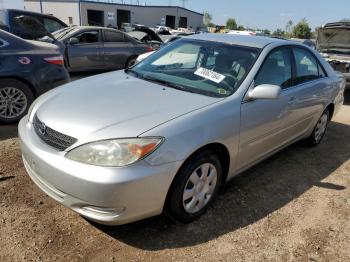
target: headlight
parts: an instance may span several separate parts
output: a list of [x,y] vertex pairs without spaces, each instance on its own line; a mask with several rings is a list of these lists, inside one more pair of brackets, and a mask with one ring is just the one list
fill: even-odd
[[69,151],[66,155],[67,158],[81,163],[99,166],[116,167],[126,166],[136,162],[144,158],[155,150],[162,142],[163,138],[153,138],[142,138],[120,139],[107,140],[94,142],[83,145]]

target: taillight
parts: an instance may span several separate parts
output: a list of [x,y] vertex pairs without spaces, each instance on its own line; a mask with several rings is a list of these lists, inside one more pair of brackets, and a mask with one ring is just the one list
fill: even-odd
[[148,48],[147,46],[147,52],[153,52],[155,50],[153,48],[149,46]]
[[62,65],[63,67],[64,63],[64,59],[62,55],[61,56],[57,56],[44,58],[45,61],[51,64],[60,65]]

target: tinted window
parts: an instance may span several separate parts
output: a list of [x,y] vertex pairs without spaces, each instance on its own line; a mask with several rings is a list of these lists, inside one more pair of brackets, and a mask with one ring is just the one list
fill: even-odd
[[84,32],[74,37],[78,38],[79,42],[80,43],[84,44],[85,43],[94,43],[99,42],[99,31],[87,31],[89,32]]
[[294,56],[296,64],[296,77],[295,84],[299,84],[319,78],[318,68],[319,66],[315,57],[308,51],[304,49],[298,48],[294,48],[293,53],[294,51]]
[[292,82],[292,70],[290,57],[290,53],[288,48],[284,48],[273,51],[268,56],[255,79],[255,84],[256,86],[264,84],[268,84],[277,85],[283,88],[291,87]]
[[44,18],[43,21],[45,27],[47,31],[49,31],[51,33],[61,29],[65,27],[65,26],[60,23],[54,19],[46,18]]
[[10,20],[11,26],[11,32],[16,35],[26,39],[30,39],[35,40],[45,36],[47,36],[47,32],[40,21],[37,18],[30,16],[25,15],[19,12],[13,12]]
[[124,42],[124,35],[122,33],[111,31],[106,30],[105,32],[104,30],[105,38],[105,42]]

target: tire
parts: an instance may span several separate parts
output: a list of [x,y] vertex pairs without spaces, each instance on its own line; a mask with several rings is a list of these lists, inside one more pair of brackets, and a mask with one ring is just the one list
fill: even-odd
[[125,66],[126,69],[132,67],[134,64],[135,66],[135,64],[137,57],[138,56],[133,56],[129,58],[126,63]]
[[[195,220],[205,213],[207,209],[215,198],[222,182],[222,167],[218,156],[209,151],[205,151],[198,154],[186,161],[176,176],[170,189],[165,213],[172,219],[184,223],[188,223]],[[208,174],[204,178],[202,171],[206,169],[208,166]],[[196,176],[201,182],[196,184],[192,182]],[[215,172],[212,171],[216,171],[216,178],[215,176]],[[185,195],[185,188],[187,192]]]
[[28,86],[24,83],[15,79],[1,79],[0,82],[0,123],[8,124],[18,122],[21,118],[27,114],[28,110],[34,99],[33,93]]
[[330,116],[329,109],[326,109],[322,114],[315,126],[312,133],[306,140],[307,145],[312,147],[320,144],[326,132],[330,118]]

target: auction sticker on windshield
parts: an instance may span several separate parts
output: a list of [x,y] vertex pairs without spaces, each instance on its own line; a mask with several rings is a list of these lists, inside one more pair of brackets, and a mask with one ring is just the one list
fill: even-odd
[[204,68],[200,67],[202,68],[197,69],[194,73],[194,74],[210,80],[216,83],[219,83],[225,79],[225,76],[218,73],[214,71]]

